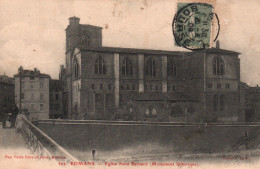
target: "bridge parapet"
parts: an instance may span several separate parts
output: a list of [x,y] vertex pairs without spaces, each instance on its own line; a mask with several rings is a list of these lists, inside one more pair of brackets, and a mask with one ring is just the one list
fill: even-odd
[[67,151],[62,147],[46,134],[33,124],[24,117],[22,117],[22,123],[21,128],[22,132],[26,139],[27,144],[31,151],[33,153],[40,157],[50,159],[54,159],[58,161],[67,163],[71,162],[75,162],[79,160],[73,156]]

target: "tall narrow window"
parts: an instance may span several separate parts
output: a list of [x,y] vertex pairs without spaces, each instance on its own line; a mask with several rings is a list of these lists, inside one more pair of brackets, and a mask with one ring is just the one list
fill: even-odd
[[147,60],[146,67],[146,75],[149,76],[156,76],[156,64],[154,58],[151,58]]
[[50,104],[50,110],[53,110],[53,104]]
[[128,76],[133,76],[133,68],[132,63],[128,57],[126,57],[123,62],[122,66],[122,70],[121,71],[123,75]]
[[74,77],[77,78],[77,64],[75,64],[74,67]]
[[40,110],[43,110],[44,106],[43,104],[40,104]]
[[151,113],[152,117],[156,118],[157,116],[157,112],[155,108],[153,108]]
[[100,56],[96,59],[95,64],[95,74],[106,74],[106,67],[105,62],[102,56]]
[[153,88],[153,85],[150,85],[150,89],[152,92]]
[[175,63],[173,59],[169,59],[167,63],[167,75],[172,77],[176,77],[177,73],[177,68]]
[[25,82],[21,82],[21,88],[24,88],[25,84]]
[[113,108],[113,98],[112,94],[106,94],[106,107],[109,109]]
[[218,103],[218,95],[216,93],[213,97],[213,107],[214,111],[217,111]]
[[58,100],[59,100],[59,94],[55,94],[55,99]]
[[216,75],[224,75],[225,73],[224,66],[224,62],[222,58],[220,57],[216,57],[215,59],[214,57],[213,70],[213,74]]
[[218,83],[217,86],[217,88],[221,88],[221,83]]
[[158,85],[155,85],[155,90],[158,91],[159,90]]
[[132,90],[135,90],[135,84],[132,84]]
[[208,88],[212,88],[212,83],[209,83],[207,84]]
[[226,85],[226,88],[230,88],[230,84],[228,82]]
[[21,93],[21,99],[24,99],[24,93]]
[[44,98],[44,94],[42,93],[40,93],[40,100],[43,100]]
[[177,90],[176,89],[176,85],[173,85],[172,88],[173,91]]
[[104,106],[104,100],[103,95],[99,94],[95,94],[95,109],[96,113],[99,112],[97,113],[102,113],[104,109],[105,104]]
[[124,106],[123,105],[123,95],[121,94],[120,93],[119,102],[120,107]]
[[32,93],[31,96],[31,100],[34,100],[34,93]]
[[108,84],[108,90],[112,90],[112,84]]
[[74,60],[74,76],[75,78],[79,78],[79,65],[77,60]]
[[89,42],[90,37],[88,33],[85,31],[82,32],[81,40],[81,44],[84,45],[89,45],[89,44],[90,40]]
[[40,82],[40,88],[43,88],[43,82]]
[[226,96],[222,94],[220,97],[220,111],[223,111],[224,109],[225,97]]
[[34,110],[34,104],[31,104],[31,110]]
[[31,82],[30,85],[31,88],[34,88],[34,82]]

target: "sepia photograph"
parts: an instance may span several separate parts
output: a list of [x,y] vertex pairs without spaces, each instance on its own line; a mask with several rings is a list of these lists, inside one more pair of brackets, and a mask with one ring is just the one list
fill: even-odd
[[0,169],[32,169],[117,168],[155,168],[172,169],[184,168],[211,169],[220,168],[257,169],[260,164],[260,53],[260,1],[255,0],[86,0],[0,0]]

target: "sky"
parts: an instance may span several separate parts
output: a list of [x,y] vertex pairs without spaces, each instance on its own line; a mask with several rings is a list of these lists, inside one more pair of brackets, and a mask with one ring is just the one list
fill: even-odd
[[[58,78],[59,70],[59,66],[65,63],[65,30],[68,24],[68,18],[72,16],[76,16],[80,18],[80,24],[89,24],[103,27],[103,46],[165,50],[180,51],[185,51],[185,49],[175,45],[172,30],[172,24],[173,18],[176,12],[177,4],[177,0],[0,0],[0,74],[4,74],[11,76],[18,72],[19,65],[27,69],[37,68],[43,73],[50,74],[53,79]],[[241,80],[252,86],[260,84],[260,21],[259,17],[260,1],[256,0],[216,0],[214,7],[214,11],[218,15],[220,22],[220,33],[218,37],[221,48],[240,52],[241,74]]]

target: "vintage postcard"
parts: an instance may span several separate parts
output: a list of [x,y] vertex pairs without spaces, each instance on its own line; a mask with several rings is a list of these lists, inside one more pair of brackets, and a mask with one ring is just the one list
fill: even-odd
[[75,168],[158,168],[162,169],[195,168],[201,169],[216,168],[259,168],[260,164],[260,82],[260,26],[259,17],[260,1],[255,0],[86,0],[0,0],[0,117],[1,121],[0,134],[0,169]]

